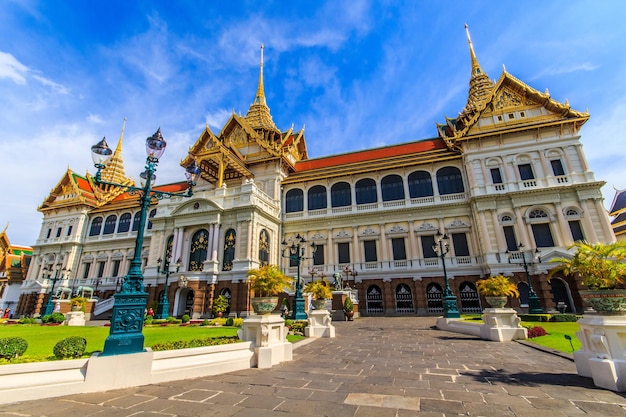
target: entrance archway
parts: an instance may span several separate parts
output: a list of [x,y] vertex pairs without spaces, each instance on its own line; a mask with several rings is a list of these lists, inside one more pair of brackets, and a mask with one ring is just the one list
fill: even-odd
[[426,290],[427,304],[427,313],[443,313],[443,291],[441,285],[434,283],[432,283],[427,286]]
[[173,313],[174,317],[179,317],[187,313],[192,318],[195,295],[194,291],[188,288],[182,288],[177,292]]
[[459,291],[461,303],[461,313],[482,313],[482,308],[480,302],[480,298],[477,290],[475,285],[469,281],[465,281],[459,286],[460,290]]
[[553,296],[553,300],[555,304],[557,310],[565,312],[570,313],[574,312],[574,306],[570,290],[568,285],[562,278],[558,277],[554,277],[550,280],[551,290]]
[[367,289],[366,296],[366,310],[367,314],[382,314],[384,311],[383,307],[382,294],[381,290],[377,285],[372,285]]
[[414,310],[413,298],[411,290],[409,286],[405,284],[401,284],[396,287],[395,295],[396,307],[396,313],[414,313],[415,309]]

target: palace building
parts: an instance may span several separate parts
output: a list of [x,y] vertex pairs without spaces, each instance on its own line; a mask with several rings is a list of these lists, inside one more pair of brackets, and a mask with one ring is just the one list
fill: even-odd
[[[142,254],[148,304],[155,303],[166,290],[172,315],[190,314],[193,318],[210,317],[213,299],[221,294],[230,298],[230,314],[245,316],[251,311],[246,281],[246,271],[267,263],[279,265],[288,275],[297,276],[297,265],[281,255],[281,242],[292,243],[298,234],[318,247],[314,255],[307,253],[299,271],[304,280],[340,275],[356,296],[360,315],[439,315],[442,311],[442,296],[446,278],[457,299],[460,313],[482,312],[483,301],[476,291],[475,281],[499,273],[513,278],[522,295],[511,304],[522,312],[528,308],[529,282],[540,299],[543,310],[583,311],[578,291],[583,286],[571,277],[555,276],[549,283],[546,277],[552,256],[568,256],[567,248],[575,241],[612,242],[615,238],[600,190],[604,183],[596,180],[586,161],[579,133],[590,115],[533,88],[504,70],[497,81],[491,81],[480,65],[467,32],[471,67],[467,103],[457,116],[436,125],[432,138],[319,158],[309,158],[303,129],[280,130],[274,123],[264,94],[262,53],[257,94],[244,117],[233,113],[218,134],[206,126],[180,163],[185,169],[195,162],[202,171],[192,198],[156,199],[150,209]],[[44,268],[61,270],[57,290],[61,298],[64,291],[90,287],[101,300],[111,297],[119,287],[132,259],[138,222],[139,198],[120,187],[97,185],[90,174],[80,175],[68,169],[38,209],[43,215],[42,229],[35,245],[28,277],[22,285],[17,314],[38,314],[51,292],[51,279],[44,279]],[[125,174],[122,154],[123,128],[116,149],[103,174],[103,179],[120,184],[133,184]],[[187,182],[158,186],[163,191],[185,191]],[[166,260],[170,260],[169,274],[160,273]]]

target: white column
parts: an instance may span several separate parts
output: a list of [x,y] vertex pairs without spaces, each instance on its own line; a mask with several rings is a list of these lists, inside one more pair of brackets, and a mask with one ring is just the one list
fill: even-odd
[[417,253],[417,244],[415,234],[414,222],[413,221],[409,221],[409,255],[409,259],[414,260],[418,258]]
[[249,262],[251,260],[252,246],[252,220],[249,220],[248,223],[247,232],[246,253],[246,258]]
[[613,236],[613,232],[608,221],[608,219],[605,215],[604,217],[605,209],[601,203],[601,199],[595,199],[594,202],[596,208],[597,216],[601,224],[602,229],[604,236],[603,242],[609,242],[614,240]]
[[332,235],[332,229],[328,229],[328,236],[327,240],[328,244],[328,259],[327,264],[332,265],[335,263],[334,260],[335,259],[334,254],[334,247]]
[[480,230],[483,237],[484,251],[488,252],[492,252],[492,247],[486,222],[486,215],[477,216],[479,217]]
[[358,229],[355,225],[353,228],[353,236],[351,260],[353,263],[357,262],[361,262],[362,257],[360,255],[358,236]]
[[590,170],[586,160],[585,156],[582,150],[582,144],[576,144],[575,147],[583,172],[584,173]]
[[212,259],[213,244],[215,231],[215,224],[209,224],[208,226],[208,230],[209,234],[207,242],[207,253],[206,260],[208,260]]
[[498,219],[497,214],[495,210],[491,210],[492,218],[493,225],[496,239],[497,247],[497,252],[501,252],[506,251],[507,247],[506,248],[506,243],[503,239],[503,234]]
[[219,224],[215,224],[214,227],[213,239],[212,250],[211,260],[216,261],[218,260],[218,245],[220,238],[221,229]]
[[517,234],[518,244],[523,242],[526,247],[534,247],[534,241],[532,245],[529,236],[529,231],[526,224],[523,220],[523,216],[519,207],[515,207],[514,211],[516,216]]
[[565,219],[563,213],[561,204],[558,201],[555,205],[555,209],[557,217],[558,226],[559,226],[556,234],[557,236],[557,246],[566,246],[566,242],[571,241],[568,237],[570,233],[566,233],[569,229],[569,225]]
[[593,243],[599,242],[591,217],[591,213],[587,204],[587,200],[581,200],[580,203],[583,213],[582,219],[584,224],[584,231],[586,239]]
[[385,231],[385,224],[380,224],[381,249],[382,253],[382,260],[384,261],[388,261],[390,260],[388,256],[388,244]]

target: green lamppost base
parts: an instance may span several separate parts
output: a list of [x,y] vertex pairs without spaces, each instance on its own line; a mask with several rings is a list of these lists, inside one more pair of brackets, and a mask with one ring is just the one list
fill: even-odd
[[543,314],[544,312],[541,306],[540,300],[539,297],[533,293],[529,295],[528,303],[529,301],[529,314]]
[[305,303],[304,299],[300,297],[299,299],[298,297],[294,299],[294,310],[293,314],[291,318],[294,320],[307,320],[308,317],[305,311]]
[[460,318],[460,313],[457,306],[457,298],[453,295],[446,295],[443,300],[444,304],[444,318]]
[[169,316],[169,301],[165,296],[157,306],[157,311],[155,317],[157,319],[167,319]]
[[142,332],[143,328],[144,315],[148,296],[148,293],[141,292],[131,293],[119,293],[114,296],[114,303],[111,321],[110,333],[105,341],[104,348],[101,356],[109,356],[121,354],[138,353],[144,351],[144,336]]

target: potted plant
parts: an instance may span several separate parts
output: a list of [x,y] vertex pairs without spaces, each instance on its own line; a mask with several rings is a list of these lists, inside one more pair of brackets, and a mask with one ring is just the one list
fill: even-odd
[[583,284],[589,289],[579,291],[584,302],[589,305],[600,314],[613,315],[622,315],[626,313],[626,290],[615,288],[623,282],[623,277],[626,273],[626,242],[622,241],[610,244],[600,243],[591,244],[587,242],[579,241],[569,248],[577,250],[572,257],[560,257],[551,259],[550,262],[557,262],[561,263],[548,273],[548,281],[556,274],[560,272],[566,275],[579,275]]
[[328,281],[326,278],[323,278],[318,280],[310,282],[304,288],[304,292],[310,294],[313,298],[313,305],[316,310],[324,309],[326,304],[326,300],[332,298],[332,290]]
[[484,295],[487,302],[492,308],[503,308],[510,296],[519,297],[519,292],[516,285],[508,278],[502,275],[496,275],[488,278],[479,280],[476,282],[477,288],[480,294]]
[[257,269],[249,270],[247,274],[247,280],[250,291],[254,292],[254,297],[251,298],[251,303],[254,310],[257,314],[269,314],[275,309],[278,304],[278,294],[293,287],[293,278],[284,275],[277,265],[264,265]]
[[216,317],[222,317],[224,313],[228,310],[229,306],[229,300],[223,295],[219,295],[218,297],[213,300],[213,304],[212,308],[213,312]]
[[350,296],[347,296],[343,304],[343,309],[346,320],[351,321],[353,320],[354,312],[354,304]]
[[80,311],[85,312],[86,307],[87,303],[87,298],[83,297],[73,297],[70,301],[71,312],[72,311]]

